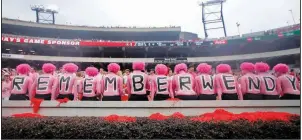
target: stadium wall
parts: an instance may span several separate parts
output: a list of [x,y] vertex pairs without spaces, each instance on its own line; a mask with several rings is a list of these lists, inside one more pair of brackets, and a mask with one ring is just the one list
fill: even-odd
[[[112,62],[121,63],[130,63],[138,61],[142,61],[146,63],[155,63],[157,62],[155,58],[104,58],[82,57],[70,57],[48,56],[30,55],[8,54],[2,53],[2,58],[7,59],[17,59],[26,60],[43,61],[47,61],[68,62],[103,62],[108,63]],[[241,60],[257,59],[262,58],[278,57],[283,56],[289,55],[300,54],[300,48],[294,48],[296,49],[291,49],[279,51],[268,52],[262,53],[258,53],[239,55],[224,56],[206,57],[190,57],[186,58],[186,61],[182,60],[182,62],[190,62],[188,63],[197,62],[220,62],[224,61]],[[179,61],[175,60],[177,61],[170,61],[166,63],[179,63]],[[165,63],[167,62],[163,62],[161,63]]]
[[[259,101],[255,100],[231,101],[225,101],[161,101],[143,102],[139,101],[137,102],[133,101],[129,102],[102,102],[84,101],[86,102],[72,101],[60,105],[60,107],[57,107],[58,103],[57,101],[43,101],[40,107],[39,114],[46,116],[106,116],[114,114],[119,115],[133,116],[135,114],[136,117],[146,117],[154,113],[161,113],[165,115],[170,115],[176,112],[180,112],[186,116],[196,116],[205,113],[212,112],[219,108],[235,113],[250,112],[261,111],[265,111],[286,112],[296,114],[300,114],[300,100],[289,101],[291,100],[275,100]],[[32,108],[29,101],[2,101],[2,116],[9,116],[13,114],[32,112]]]
[[181,27],[159,27],[145,28],[141,27],[131,28],[122,28],[113,27],[109,28],[101,27],[81,26],[64,25],[60,25],[56,24],[55,25],[51,24],[47,24],[31,22],[25,21],[8,19],[2,18],[2,24],[6,24],[19,26],[32,27],[50,29],[56,29],[73,30],[92,31],[97,31],[116,32],[150,32],[175,31],[179,32],[181,31]]

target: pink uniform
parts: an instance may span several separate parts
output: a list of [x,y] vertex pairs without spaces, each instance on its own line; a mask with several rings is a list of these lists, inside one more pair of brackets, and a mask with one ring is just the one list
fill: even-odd
[[237,81],[237,78],[231,74],[223,73],[218,73],[220,74],[216,74],[214,80],[215,81],[214,83],[216,87],[217,93],[218,94],[220,99],[222,94],[233,94],[237,93],[238,96],[241,101],[243,99],[239,85]]
[[112,73],[108,73],[107,75],[104,75],[102,80],[101,81],[101,87],[97,90],[104,96],[122,96],[123,94],[123,78],[117,75]]
[[13,82],[9,81],[5,82],[7,81],[3,81],[2,84],[2,98],[6,98],[6,99],[10,97],[11,89],[11,83]]
[[126,86],[128,77],[127,75],[124,75],[123,78],[123,84],[125,84]]
[[81,80],[78,81],[76,86],[74,86],[74,89],[73,94],[75,94],[75,95],[79,93],[82,93],[83,95],[83,97],[95,97],[97,94],[97,78],[95,77],[87,76]]
[[[70,73],[66,73],[61,75],[55,80],[52,92],[52,100],[55,100],[57,98],[58,94],[58,93],[63,95],[69,94],[73,94],[74,86],[76,86],[76,81],[77,83],[76,76],[74,74]],[[76,100],[77,96],[77,92],[75,96],[74,94],[74,100]],[[58,92],[57,91],[58,89]]]
[[[151,85],[152,81],[153,81],[156,75],[154,74],[150,75],[149,74],[148,79],[149,85]],[[146,89],[149,91],[151,91],[151,86],[148,88],[150,89]]]
[[211,95],[216,93],[215,88],[214,77],[212,75],[206,74],[200,74],[200,75],[195,77],[195,81],[196,85],[195,90],[197,93],[198,94],[204,94]]
[[172,98],[174,98],[174,94],[173,96],[170,86],[171,86],[171,81],[168,76],[161,75],[157,75],[153,77],[151,84],[151,98],[153,99],[156,93],[157,94],[168,95]]
[[26,75],[17,75],[19,76],[15,76],[12,81],[11,86],[11,94],[28,94],[30,100],[32,98],[31,95],[32,94],[29,94],[32,84],[33,83],[32,78]]
[[148,80],[148,75],[140,71],[135,71],[137,70],[133,71],[128,77],[127,82],[127,93],[129,94],[144,95],[146,94],[146,90],[149,89],[150,86]]
[[296,77],[288,74],[286,74],[279,76],[277,79],[277,89],[281,96],[283,96],[285,94],[289,94],[300,95],[300,86],[298,81]]
[[[260,80],[258,76],[259,75],[256,75],[252,73],[247,73],[241,77],[239,81],[240,82],[240,86],[242,95],[247,94],[245,93],[256,94],[260,94]],[[237,79],[236,77],[235,79]]]
[[182,95],[196,95],[196,92],[194,91],[195,87],[195,80],[193,75],[188,73],[186,73],[182,71],[178,74],[174,76],[173,77],[172,83],[171,90],[175,96]]
[[172,82],[173,78],[173,75],[168,77],[171,82]]
[[195,78],[197,75],[197,73],[193,72],[188,72]]
[[30,76],[33,80],[34,82],[35,80],[39,75],[38,73],[34,72],[33,73],[29,73],[29,78]]
[[99,80],[103,80],[102,79],[104,75],[100,73],[95,77]]
[[35,97],[35,94],[51,94],[52,92],[53,85],[55,80],[56,80],[56,77],[52,76],[54,75],[48,74],[44,74],[40,75],[34,79],[33,85],[31,89],[30,93],[32,97]]
[[261,73],[259,74],[258,74],[260,81],[260,93],[264,95],[279,95],[279,93],[277,91],[277,78],[274,76],[268,73]]

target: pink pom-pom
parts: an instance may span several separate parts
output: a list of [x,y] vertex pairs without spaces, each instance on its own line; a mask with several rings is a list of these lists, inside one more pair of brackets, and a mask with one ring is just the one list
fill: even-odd
[[279,63],[281,64],[277,64],[276,67],[275,65],[273,69],[274,71],[282,74],[290,72],[289,71],[289,67],[285,64]]
[[56,66],[50,63],[45,63],[44,65],[43,63],[42,69],[44,73],[51,73],[55,71],[56,70]]
[[208,63],[202,63],[197,66],[196,70],[201,73],[210,73],[212,68],[212,66],[207,64]]
[[258,72],[265,72],[269,71],[270,67],[267,63],[259,62],[258,61],[255,65],[255,70]]
[[254,72],[255,68],[254,64],[249,62],[244,62],[240,65],[240,69],[243,71]]
[[168,71],[168,69],[166,65],[162,64],[157,64],[155,68],[155,72],[159,75],[166,75]]
[[63,65],[63,67],[64,71],[70,73],[74,73],[78,70],[78,66],[73,63],[67,63]]
[[226,73],[231,72],[231,66],[227,64],[220,64],[216,67],[216,71],[219,73]]
[[21,64],[17,66],[16,69],[18,74],[28,74],[29,73],[31,69],[30,65],[26,64]]
[[119,64],[115,63],[110,63],[107,67],[108,71],[113,73],[117,73],[120,69],[120,68]]
[[96,76],[98,73],[98,69],[94,67],[88,67],[85,69],[85,73],[89,76]]
[[184,63],[179,63],[181,64],[177,64],[174,69],[174,72],[177,74],[179,74],[179,72],[183,71],[187,72],[187,65]]
[[132,68],[134,69],[132,70],[145,70],[145,63],[143,62],[133,62]]

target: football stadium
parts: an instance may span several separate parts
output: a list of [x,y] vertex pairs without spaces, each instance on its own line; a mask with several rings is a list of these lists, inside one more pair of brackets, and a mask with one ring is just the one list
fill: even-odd
[[[2,138],[7,139],[158,139],[268,139],[301,139],[300,120],[300,51],[301,41],[300,22],[295,24],[232,36],[227,36],[222,7],[226,0],[215,0],[201,3],[204,34],[202,38],[196,33],[184,31],[181,26],[150,27],[94,26],[83,26],[59,24],[55,24],[55,15],[61,14],[41,6],[32,6],[31,10],[36,13],[36,21],[31,21],[2,17],[1,47],[2,55],[1,65],[2,87]],[[219,13],[221,17],[216,20],[206,20],[207,13],[203,9],[213,5],[221,6]],[[212,38],[208,37],[211,29],[220,29],[224,33],[224,37]],[[50,23],[43,23],[39,14],[50,14]],[[207,28],[211,23],[221,23],[223,27]],[[240,24],[236,23],[239,31]]]

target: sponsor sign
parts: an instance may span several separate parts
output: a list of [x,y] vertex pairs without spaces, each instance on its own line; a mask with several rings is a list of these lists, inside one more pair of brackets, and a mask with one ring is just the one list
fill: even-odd
[[16,58],[17,59],[24,58],[24,55],[8,54],[2,53],[2,58]]
[[2,41],[5,42],[19,43],[36,44],[53,45],[57,45],[76,46],[94,46],[105,47],[103,46],[110,47],[130,47],[135,45],[135,43],[133,42],[120,42],[102,41],[83,41],[65,40],[47,39],[34,38],[20,37],[16,37],[2,36]]
[[154,62],[157,63],[177,63],[184,62],[188,62],[187,58],[154,58]]
[[216,45],[218,45],[227,44],[227,40],[215,40],[214,43]]

